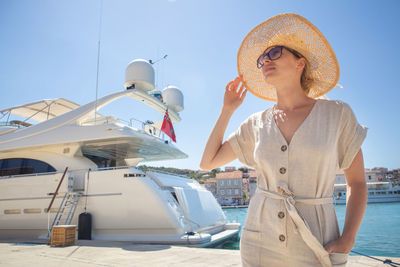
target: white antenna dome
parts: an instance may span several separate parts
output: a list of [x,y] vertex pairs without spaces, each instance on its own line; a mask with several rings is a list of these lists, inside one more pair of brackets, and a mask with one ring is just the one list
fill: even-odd
[[184,107],[184,103],[183,94],[177,87],[173,86],[167,86],[167,87],[163,89],[162,95],[164,103],[166,103],[169,108],[177,112],[183,111]]
[[141,59],[136,59],[129,63],[126,69],[124,88],[129,89],[138,89],[146,91],[154,90],[155,86],[155,72],[153,66],[147,60]]

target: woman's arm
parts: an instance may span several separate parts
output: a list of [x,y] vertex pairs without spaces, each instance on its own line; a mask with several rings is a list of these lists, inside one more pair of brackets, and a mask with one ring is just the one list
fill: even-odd
[[325,248],[329,253],[337,252],[342,253],[349,253],[354,246],[356,235],[360,226],[367,204],[367,187],[365,179],[363,156],[361,149],[360,149],[349,168],[344,171],[347,183],[347,202],[345,222],[342,234],[340,238],[326,245]]
[[200,164],[200,168],[206,170],[210,170],[221,166],[237,158],[228,141],[222,144],[224,134],[229,121],[234,111],[238,108],[245,98],[247,90],[245,89],[243,83],[240,87],[239,90],[237,90],[241,81],[241,77],[237,77],[236,79],[228,83],[225,90],[223,107],[215,125],[209,137],[203,153],[202,159]]

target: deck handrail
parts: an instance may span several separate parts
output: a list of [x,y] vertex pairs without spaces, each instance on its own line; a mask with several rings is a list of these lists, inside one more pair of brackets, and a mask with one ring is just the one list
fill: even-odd
[[53,196],[51,201],[47,210],[47,212],[49,212],[51,208],[56,196],[57,196],[58,192],[59,189],[67,172],[68,168],[67,166],[60,181]]

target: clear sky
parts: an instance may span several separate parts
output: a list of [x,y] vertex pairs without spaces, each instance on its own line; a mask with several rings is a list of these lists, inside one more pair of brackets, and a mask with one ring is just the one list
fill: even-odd
[[[320,1],[297,1],[281,0],[277,1],[213,0],[196,1],[192,0],[103,0],[99,84],[98,93],[100,97],[123,89],[125,68],[131,60],[139,58],[155,60],[168,53],[167,59],[155,64],[157,89],[161,90],[168,85],[178,86],[185,96],[185,108],[181,113],[182,121],[174,125],[177,138],[177,146],[190,156],[186,159],[146,164],[198,169],[204,145],[221,109],[225,84],[237,76],[236,56],[242,40],[251,29],[270,17],[281,13],[292,12],[302,15],[318,27],[330,43],[336,53],[341,69],[340,83],[344,89],[336,88],[327,94],[329,99],[340,99],[350,104],[360,123],[370,128],[363,148],[366,167],[384,166],[391,169],[400,167],[399,123],[400,71],[400,55],[399,51],[400,33],[398,15],[400,4],[399,0]],[[44,99],[63,97],[82,105],[94,100],[96,95],[96,70],[99,29],[100,0],[0,0],[0,109]],[[142,120],[160,121],[163,116],[130,99],[123,99],[99,111],[105,115],[112,115],[127,120],[132,117]],[[258,98],[248,92],[244,102],[231,119],[225,137],[235,130],[251,114],[271,107],[273,103]],[[228,165],[243,166],[239,161]]]

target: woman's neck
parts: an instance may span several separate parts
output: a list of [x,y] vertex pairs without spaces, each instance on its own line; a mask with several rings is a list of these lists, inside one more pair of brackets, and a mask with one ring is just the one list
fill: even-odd
[[279,109],[291,111],[314,103],[316,100],[313,99],[307,96],[304,92],[300,85],[296,86],[294,86],[290,88],[288,87],[284,87],[278,88],[276,89],[277,95],[277,102],[276,107]]

